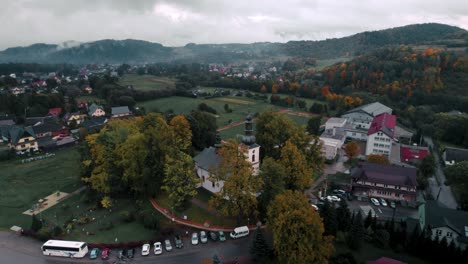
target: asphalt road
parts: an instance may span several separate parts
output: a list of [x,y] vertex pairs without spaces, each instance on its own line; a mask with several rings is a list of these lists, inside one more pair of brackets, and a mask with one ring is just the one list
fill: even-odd
[[249,263],[249,250],[253,237],[252,233],[246,238],[235,240],[228,240],[225,242],[214,242],[210,241],[206,244],[200,244],[195,246],[191,245],[189,239],[184,239],[184,249],[174,249],[170,252],[164,251],[162,255],[156,256],[153,254],[143,257],[139,249],[137,249],[135,258],[126,262],[117,262],[116,256],[117,252],[111,252],[111,257],[108,261],[96,260],[91,260],[86,257],[82,259],[70,259],[44,256],[40,250],[41,242],[9,232],[0,232],[0,264],[48,264],[81,263],[98,263],[102,264],[123,263],[163,263],[167,264],[178,263],[202,263],[203,260],[211,259],[215,253],[223,260],[232,260],[238,258],[240,264]]
[[[440,164],[440,157],[434,150],[432,153],[435,159],[436,167],[435,175],[433,177],[429,178],[428,185],[432,194],[434,198],[447,207],[453,209],[457,209],[458,205],[454,197],[450,186],[446,185],[445,184],[446,179],[442,168]],[[423,137],[426,143],[433,148],[433,143],[432,139],[428,137]]]
[[[356,211],[364,209],[368,206],[373,209],[378,218],[384,220],[391,219],[393,216],[396,221],[402,220],[406,220],[407,218],[411,218],[418,219],[418,210],[414,208],[408,207],[404,207],[397,205],[395,210],[388,206],[376,206],[369,202],[363,202],[355,200],[347,202],[351,211]],[[362,216],[365,218],[368,215],[366,214]]]

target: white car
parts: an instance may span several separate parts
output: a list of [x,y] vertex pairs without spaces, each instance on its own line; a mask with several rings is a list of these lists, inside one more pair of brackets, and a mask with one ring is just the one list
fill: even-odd
[[192,236],[191,241],[192,245],[198,245],[199,241],[198,237],[198,233],[194,232],[196,233],[192,233]]
[[312,208],[316,211],[320,210],[319,209],[317,205],[313,204],[311,204]]
[[207,235],[205,231],[201,231],[200,234],[200,239],[201,243],[207,243],[208,239],[207,240]]
[[161,242],[155,242],[154,245],[154,253],[155,255],[159,255],[162,254],[162,246]]
[[379,201],[375,198],[371,198],[370,201],[371,199],[372,204],[376,205],[374,206],[379,206],[380,205]]
[[142,247],[142,253],[140,253],[144,256],[145,256],[149,255],[150,249],[150,244],[144,244]]
[[166,239],[165,242],[165,247],[166,251],[172,251],[172,246],[170,240]]
[[387,206],[387,202],[384,200],[386,199],[380,198],[379,201],[382,206]]
[[327,196],[327,200],[330,202],[340,202],[341,200],[342,199],[334,195],[331,196]]

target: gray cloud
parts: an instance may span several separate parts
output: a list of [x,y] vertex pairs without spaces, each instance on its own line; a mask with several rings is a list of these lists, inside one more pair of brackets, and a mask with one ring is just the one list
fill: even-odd
[[84,42],[107,38],[120,39],[133,38],[151,41],[173,46],[184,45],[189,42],[202,43],[230,43],[234,42],[247,43],[262,41],[271,41],[284,42],[290,40],[309,39],[314,40],[344,36],[368,30],[376,30],[416,23],[438,22],[468,28],[468,2],[456,0],[437,1],[433,0],[380,1],[376,0],[347,1],[331,0],[299,0],[271,1],[239,0],[235,1],[219,0],[83,0],[76,1],[60,0],[0,0],[0,22],[2,26],[0,41],[0,49],[15,46],[29,45],[36,42],[57,43],[72,40]]

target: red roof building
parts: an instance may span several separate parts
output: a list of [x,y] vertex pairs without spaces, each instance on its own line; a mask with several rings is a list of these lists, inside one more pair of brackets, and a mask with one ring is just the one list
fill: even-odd
[[51,108],[51,110],[50,108],[48,112],[47,116],[48,115],[52,116],[57,117],[61,114],[62,110],[61,108]]
[[396,124],[396,117],[397,116],[386,113],[382,113],[382,114],[375,116],[368,131],[368,135],[371,135],[378,132],[382,132],[384,133],[391,138],[393,138]]
[[425,158],[429,153],[429,149],[426,147],[419,146],[401,145],[400,152],[401,163],[402,162],[412,162],[421,160]]

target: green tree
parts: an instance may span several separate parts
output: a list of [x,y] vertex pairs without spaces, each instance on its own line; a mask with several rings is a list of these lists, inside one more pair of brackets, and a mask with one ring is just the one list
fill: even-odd
[[351,227],[351,213],[348,207],[348,205],[345,199],[341,199],[339,203],[339,207],[336,210],[337,219],[338,223],[338,230],[345,232],[347,232]]
[[326,235],[331,235],[336,236],[338,229],[338,225],[337,212],[335,208],[334,204],[331,203],[325,200],[325,204],[320,211],[321,218],[322,217]]
[[247,150],[246,146],[241,145],[233,140],[230,140],[224,144],[219,151],[220,159],[219,165],[215,173],[212,173],[210,177],[216,184],[221,181],[224,181],[224,185],[220,192],[213,195],[209,202],[210,205],[218,210],[224,215],[237,216],[238,225],[245,216],[255,216],[257,213],[257,200],[256,195],[262,188],[262,179],[251,174],[253,173],[251,164],[246,160]]
[[371,154],[367,156],[367,161],[371,163],[375,163],[387,165],[390,164],[390,163],[387,156],[383,155],[375,154]]
[[468,209],[468,176],[467,178],[468,172],[468,161],[463,161],[451,166],[444,168],[444,174],[446,175],[448,184],[452,185],[452,187],[458,190],[460,196],[459,203],[462,209]]
[[267,209],[269,205],[274,199],[277,195],[282,193],[286,190],[285,185],[286,172],[283,166],[272,158],[268,157],[263,160],[261,167],[260,172],[258,176],[263,180],[264,186],[261,194],[258,199],[259,199],[259,210],[262,217],[266,216]]
[[310,118],[307,124],[307,132],[309,132],[309,134],[315,135],[319,135],[319,133],[321,122],[321,118],[319,115],[318,117],[314,117]]
[[182,115],[177,115],[171,119],[170,123],[169,123],[172,128],[173,128],[175,137],[174,140],[174,144],[181,150],[185,152],[187,152],[191,144],[192,140],[192,132],[190,129],[190,125],[187,119]]
[[309,165],[305,157],[295,145],[289,139],[281,150],[281,154],[279,162],[284,168],[287,173],[285,178],[286,188],[293,190],[302,190],[308,187],[312,184],[312,169]]
[[323,223],[321,221],[320,217],[316,211],[312,209],[305,195],[300,192],[288,190],[284,193],[277,196],[268,209],[268,215],[267,224],[273,235],[273,248],[275,253],[278,257],[280,263],[327,263],[334,250],[332,242],[332,237],[323,235],[324,231]]
[[250,250],[250,254],[253,256],[253,260],[257,263],[264,263],[268,260],[270,253],[269,245],[268,244],[260,227],[257,227],[257,228],[254,235],[254,239],[251,246]]
[[418,167],[420,174],[426,178],[431,177],[435,172],[436,167],[435,160],[433,155],[426,155],[428,156],[424,157]]
[[348,157],[350,160],[357,156],[359,152],[359,148],[356,142],[352,141],[345,145],[345,152]]
[[361,248],[363,240],[365,236],[365,230],[362,222],[362,218],[361,211],[359,211],[353,218],[353,223],[349,232],[346,240],[348,247],[354,250],[358,250]]
[[35,214],[33,214],[32,217],[31,230],[33,230],[35,232],[39,231],[42,227],[42,221],[41,221],[37,218]]
[[191,156],[180,151],[175,151],[175,154],[172,156],[167,156],[165,166],[165,177],[163,183],[162,189],[166,191],[169,195],[169,197],[172,201],[174,207],[179,207],[186,201],[190,198],[196,196],[197,192],[196,188],[200,180],[196,175],[194,169],[194,164]]

